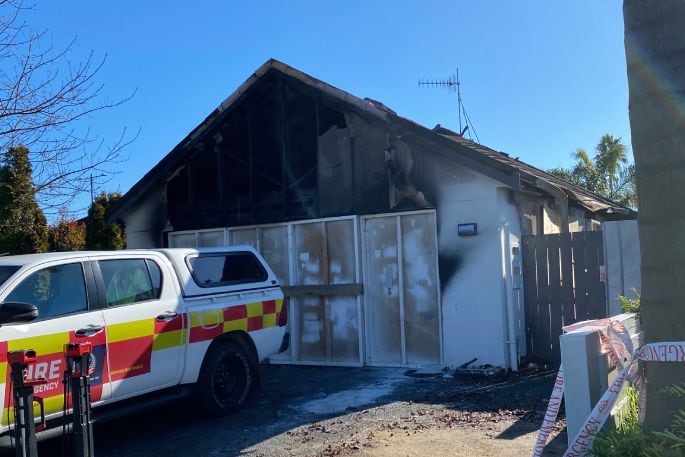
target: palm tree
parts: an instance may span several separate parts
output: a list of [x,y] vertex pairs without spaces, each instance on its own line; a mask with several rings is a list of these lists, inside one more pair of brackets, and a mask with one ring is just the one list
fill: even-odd
[[615,196],[618,189],[617,183],[618,173],[623,165],[627,164],[625,146],[620,139],[607,134],[602,136],[597,148],[596,162],[603,175],[607,177],[606,181],[607,191],[610,196]]
[[[685,193],[685,36],[682,29],[685,22],[685,2],[681,0],[624,0],[625,45],[629,88],[629,102],[632,145],[635,157],[640,211],[638,218],[642,269],[642,318],[645,342],[685,341],[685,204],[682,199]],[[682,383],[685,378],[685,363],[646,362],[647,396],[645,426],[654,430],[663,430],[670,422],[674,411],[685,408],[685,402],[661,393],[664,386]]]
[[580,148],[575,150],[572,155],[576,163],[571,169],[560,167],[548,171],[553,174],[572,183],[603,196],[625,206],[634,208],[638,205],[635,189],[634,165],[628,161],[626,147],[621,138],[619,138],[605,133],[600,140],[595,149],[596,154],[592,160],[584,149]]

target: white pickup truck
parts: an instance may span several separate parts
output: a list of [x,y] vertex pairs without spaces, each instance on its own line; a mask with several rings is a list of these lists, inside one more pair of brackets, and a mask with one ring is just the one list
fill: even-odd
[[191,386],[197,404],[209,413],[223,414],[236,410],[242,405],[257,378],[259,361],[287,346],[285,327],[287,312],[282,291],[274,274],[259,254],[248,245],[217,248],[55,253],[0,257],[0,391],[4,400],[0,433],[6,433],[12,414],[7,351],[33,349],[38,353],[37,363],[29,367],[28,378],[44,378],[48,382],[34,387],[35,395],[43,398],[47,419],[61,417],[64,401],[63,380],[65,364],[62,347],[69,342],[92,342],[95,370],[91,378],[91,398],[95,407],[178,386]]

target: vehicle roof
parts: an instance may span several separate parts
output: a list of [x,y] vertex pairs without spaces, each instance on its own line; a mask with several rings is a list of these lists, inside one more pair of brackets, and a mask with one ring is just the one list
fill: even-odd
[[148,253],[155,252],[166,253],[172,256],[177,255],[183,256],[192,254],[235,251],[243,251],[247,250],[255,252],[253,247],[246,245],[237,245],[233,246],[228,246],[208,248],[176,248],[154,249],[132,249],[112,251],[86,251],[56,252],[29,254],[4,256],[0,256],[0,266],[4,265],[19,266],[31,263],[39,263],[52,260],[57,260],[88,257],[91,256],[117,256],[136,253]]
[[230,246],[209,247],[193,248],[172,248],[154,249],[156,251],[173,255],[187,255],[207,253],[219,253],[237,251],[244,251],[257,252],[251,245],[232,245]]
[[95,254],[100,254],[108,251],[74,251],[72,252],[56,252],[32,254],[16,255],[0,256],[0,265],[22,265],[30,263],[61,259],[77,258]]

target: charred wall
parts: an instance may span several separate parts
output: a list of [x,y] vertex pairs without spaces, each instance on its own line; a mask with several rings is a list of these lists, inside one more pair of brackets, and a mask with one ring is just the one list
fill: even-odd
[[166,177],[166,196],[168,221],[173,230],[187,230],[212,227],[249,225],[353,214],[365,214],[423,208],[431,206],[411,183],[414,158],[410,147],[398,140],[398,133],[390,131],[384,122],[354,113],[338,100],[330,99],[282,75],[271,75],[260,80],[243,98],[221,115],[221,119],[186,146],[182,160]]
[[166,191],[169,221],[174,230],[182,230],[206,227],[246,225],[315,217],[319,214],[317,198],[317,104],[315,100],[296,91],[277,78],[267,78],[256,86],[250,95],[224,115],[214,128],[210,129],[188,146],[182,163],[167,179]]

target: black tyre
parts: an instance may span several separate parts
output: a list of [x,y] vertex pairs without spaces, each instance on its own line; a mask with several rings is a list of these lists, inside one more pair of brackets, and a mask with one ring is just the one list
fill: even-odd
[[200,406],[205,412],[215,415],[224,415],[238,410],[246,400],[251,388],[254,377],[249,355],[243,347],[235,343],[217,342],[211,346],[203,362],[195,389],[195,396]]

